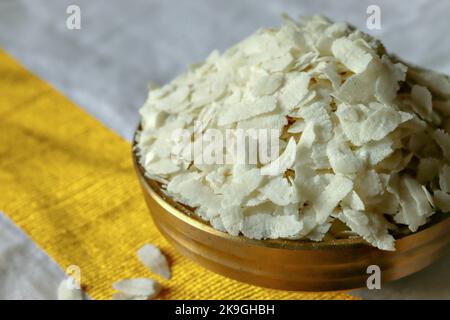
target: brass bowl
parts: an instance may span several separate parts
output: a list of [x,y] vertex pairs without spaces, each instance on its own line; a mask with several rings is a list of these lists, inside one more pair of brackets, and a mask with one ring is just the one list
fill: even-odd
[[159,183],[146,177],[143,168],[139,163],[135,152],[133,152],[134,165],[148,206],[155,224],[163,235],[184,255],[204,267],[227,277],[251,284],[271,288],[296,291],[338,291],[365,287],[368,277],[367,268],[371,265],[380,266],[382,282],[394,280],[410,275],[428,266],[447,253],[450,246],[450,219],[448,215],[436,216],[430,224],[413,234],[397,239],[395,252],[382,251],[359,239],[346,239],[323,242],[317,242],[294,240],[254,240],[241,236],[233,236],[215,229],[192,214],[192,209],[177,203],[163,193]]

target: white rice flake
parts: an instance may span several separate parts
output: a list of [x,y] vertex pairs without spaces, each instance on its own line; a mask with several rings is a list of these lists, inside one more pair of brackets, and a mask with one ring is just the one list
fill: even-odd
[[344,133],[351,143],[355,145],[360,146],[364,144],[361,138],[361,133],[363,129],[362,123],[366,120],[368,111],[366,107],[360,104],[356,105],[352,105],[344,103],[339,105],[336,114],[339,120],[342,129]]
[[222,200],[223,196],[214,194],[211,189],[200,181],[200,177],[195,174],[183,174],[175,177],[171,180],[167,186],[167,191],[172,194],[179,195],[180,200],[191,207],[198,207],[205,208],[208,214],[214,216],[221,209],[220,204]]
[[358,211],[363,211],[366,209],[363,201],[357,192],[353,191],[347,195],[342,201],[342,205],[350,209]]
[[241,232],[243,223],[243,215],[241,211],[238,207],[227,207],[229,208],[222,209],[220,216],[221,216],[222,223],[226,231],[230,234],[234,236],[237,236]]
[[352,191],[353,187],[353,181],[341,175],[335,175],[322,193],[318,197],[314,204],[314,208],[317,214],[317,219],[319,223],[324,223],[342,199],[343,199]]
[[327,148],[327,155],[331,165],[335,173],[345,174],[349,174],[356,173],[362,168],[363,162],[357,157],[355,155],[346,142],[340,141],[335,141],[333,140],[328,143]]
[[394,152],[393,145],[393,141],[390,139],[381,139],[383,140],[369,142],[364,145],[356,152],[359,158],[366,159],[371,166],[375,166]]
[[333,55],[344,65],[350,70],[356,74],[361,73],[366,70],[366,69],[373,58],[371,54],[355,42],[345,38],[341,38],[334,41],[331,48]]
[[296,238],[298,234],[303,228],[303,224],[296,215],[278,216],[273,216],[269,214],[257,213],[247,216],[244,220],[242,229],[242,233],[249,238],[258,239],[267,239],[290,238]]
[[261,168],[261,175],[277,176],[284,173],[288,169],[292,167],[296,158],[296,151],[297,145],[295,139],[291,138],[289,141],[287,146],[284,151],[282,155],[267,165]]
[[289,127],[288,132],[292,134],[299,133],[303,132],[306,126],[306,124],[304,120],[300,119],[298,119]]
[[378,65],[379,70],[379,74],[375,84],[375,96],[380,103],[387,104],[392,104],[396,98],[397,92],[400,88],[399,81],[405,81],[407,69],[407,66],[400,63],[394,63],[390,61],[389,56],[383,55],[381,61]]
[[381,179],[381,175],[376,172],[375,170],[371,169],[372,170],[367,170],[364,174],[360,174],[355,180],[355,189],[361,197],[367,199],[381,194],[384,190],[383,185]]
[[162,253],[159,248],[151,244],[146,244],[140,248],[137,253],[138,259],[151,271],[161,276],[166,279],[171,279],[171,274],[170,269],[166,257]]
[[222,192],[223,194],[222,207],[226,208],[241,205],[245,197],[255,190],[261,183],[263,179],[259,169],[255,169],[247,170],[241,170],[234,175],[232,183],[223,188]]
[[394,251],[395,249],[393,236],[389,235],[388,228],[389,225],[383,216],[378,214],[369,212],[344,209],[342,213],[339,215],[339,219],[349,226],[351,230],[359,235],[372,245],[382,250]]
[[291,77],[294,79],[289,79],[286,85],[281,91],[279,98],[280,104],[283,109],[289,111],[293,109],[298,106],[303,99],[307,96],[308,92],[308,88],[311,77],[308,73],[301,72]]
[[277,73],[265,76],[264,76],[258,79],[252,88],[252,93],[256,96],[261,96],[273,94],[275,92],[280,88],[283,83],[284,79],[284,75],[281,73]]
[[156,174],[163,175],[172,174],[177,172],[181,169],[180,168],[172,159],[161,159],[154,162],[152,162],[148,163],[145,167],[148,172],[152,174]]
[[295,201],[296,193],[295,186],[290,183],[286,178],[280,177],[276,177],[268,182],[265,186],[262,187],[261,192],[268,199],[273,203],[280,206],[285,206]]
[[233,123],[251,118],[261,114],[267,113],[272,111],[276,108],[277,104],[276,98],[270,96],[266,96],[258,99],[252,102],[243,102],[235,104],[224,106],[223,112],[219,115],[218,124],[221,126]]
[[137,278],[133,279],[127,279],[118,281],[112,284],[114,289],[126,295],[131,296],[136,296],[147,297],[147,299],[151,299],[157,296],[160,292],[161,288],[160,284],[156,281],[152,279],[146,278]]
[[364,142],[373,141],[379,141],[386,137],[390,133],[395,130],[398,126],[403,120],[399,112],[392,108],[382,105],[376,105],[376,111],[369,116],[362,124],[362,128],[361,132],[360,141]]
[[411,231],[415,232],[418,228],[426,223],[428,217],[434,212],[421,185],[414,179],[408,176],[404,176],[402,177],[398,177],[391,179],[388,190],[397,197],[400,203],[401,209],[399,213],[395,217],[396,223],[406,224]]
[[271,60],[264,61],[261,66],[267,71],[272,72],[279,72],[283,71],[289,67],[293,62],[294,61],[293,56],[289,53],[284,54],[284,55],[274,58]]
[[366,104],[373,101],[375,93],[375,86],[377,79],[376,75],[373,74],[367,70],[364,72],[359,74],[355,74],[346,79],[339,89],[333,94],[339,101],[352,104],[364,103]]
[[323,141],[327,141],[330,140],[333,134],[333,125],[328,109],[328,105],[323,102],[316,102],[307,107],[303,107],[297,114],[307,122],[311,122],[315,124],[315,128],[318,138]]
[[240,129],[262,129],[266,130],[269,129],[279,130],[281,131],[283,127],[287,124],[287,118],[282,115],[264,114],[266,115],[262,115],[256,116],[250,119],[239,122],[237,126]]
[[422,118],[426,119],[430,119],[432,114],[433,109],[432,102],[432,98],[431,94],[427,88],[423,86],[415,85],[414,85],[411,92],[411,96],[415,104],[414,103],[416,113],[418,113]]

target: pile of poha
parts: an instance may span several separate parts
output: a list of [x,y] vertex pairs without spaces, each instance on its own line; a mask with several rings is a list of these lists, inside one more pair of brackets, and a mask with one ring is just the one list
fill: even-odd
[[[412,233],[426,223],[435,212],[450,212],[450,80],[445,76],[409,65],[388,54],[381,43],[370,36],[344,23],[334,23],[323,17],[315,16],[296,21],[286,17],[283,27],[259,30],[253,35],[220,54],[216,51],[212,52],[205,62],[191,66],[189,71],[161,88],[151,90],[147,101],[140,111],[142,116],[141,131],[136,137],[138,154],[147,176],[160,182],[165,192],[176,201],[194,208],[196,213],[218,230],[255,239],[307,239],[318,241],[341,237],[360,236],[374,246],[384,250],[395,250],[394,233],[407,227]],[[273,129],[279,130],[278,140],[281,150],[279,157],[267,163],[199,163],[190,157],[181,163],[173,158],[173,132],[181,128],[193,134],[181,149],[194,148],[201,133],[213,129],[221,133],[236,128]]]

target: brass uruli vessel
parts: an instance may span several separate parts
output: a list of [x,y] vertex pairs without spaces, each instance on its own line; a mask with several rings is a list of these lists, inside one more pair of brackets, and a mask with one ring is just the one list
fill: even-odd
[[399,279],[425,268],[450,251],[450,218],[446,215],[434,218],[432,222],[414,234],[397,239],[395,252],[382,251],[359,239],[347,239],[324,242],[314,242],[294,240],[254,240],[241,236],[233,236],[216,230],[192,214],[192,210],[174,201],[165,195],[157,182],[145,177],[143,168],[139,163],[134,151],[133,157],[136,170],[146,201],[155,224],[163,235],[184,255],[204,267],[222,275],[244,282],[260,286],[286,290],[305,291],[337,291],[365,287],[368,276],[367,267],[371,265],[377,265],[382,269],[382,282]]

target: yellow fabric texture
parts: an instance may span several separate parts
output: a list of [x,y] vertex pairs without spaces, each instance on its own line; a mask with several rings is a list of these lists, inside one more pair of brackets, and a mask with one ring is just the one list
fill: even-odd
[[[181,256],[158,232],[151,219],[141,193],[132,165],[130,144],[105,127],[46,83],[30,73],[4,52],[0,50],[0,209],[23,230],[65,270],[70,264],[80,266],[82,286],[93,299],[109,299],[113,293],[111,285],[116,280],[133,277],[154,277],[162,282],[164,290],[159,298],[166,299],[354,299],[345,293],[300,293],[266,289],[241,283],[210,272]],[[144,243],[152,243],[160,247],[172,264],[173,278],[168,282],[150,273],[136,258],[136,252]]]

